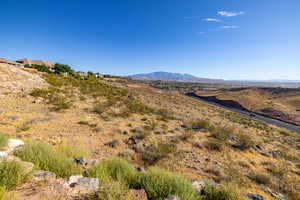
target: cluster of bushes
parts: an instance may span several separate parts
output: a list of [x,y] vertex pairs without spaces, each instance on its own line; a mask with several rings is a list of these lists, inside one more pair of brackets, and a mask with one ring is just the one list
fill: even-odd
[[144,189],[146,192],[149,200],[164,200],[169,195],[175,195],[184,200],[198,200],[202,199],[207,200],[238,200],[236,193],[224,187],[217,188],[207,185],[206,185],[202,196],[196,191],[189,180],[181,176],[160,168],[154,167],[149,168],[146,172],[137,172],[134,167],[126,161],[120,158],[113,158],[102,161],[88,170],[87,174],[91,177],[97,177],[103,186],[93,199],[100,199],[117,200],[115,199],[125,200],[129,199],[128,194],[128,189]]
[[[98,192],[92,195],[90,199],[101,200],[131,200],[129,189],[145,189],[149,200],[163,200],[170,194],[178,196],[183,200],[199,200],[200,198],[211,200],[209,199],[221,200],[225,199],[231,200],[235,200],[233,191],[222,190],[224,188],[216,189],[206,189],[202,197],[200,197],[198,193],[194,188],[189,180],[180,175],[176,175],[168,171],[155,167],[151,167],[145,172],[138,172],[135,167],[123,159],[117,157],[104,160],[94,165],[86,171],[85,176],[99,178],[101,186]],[[67,177],[76,174],[81,174],[83,171],[81,167],[75,163],[71,158],[77,156],[87,155],[80,150],[76,151],[66,144],[55,147],[39,142],[32,142],[27,144],[16,152],[15,155],[26,161],[34,163],[36,169],[51,171],[55,173],[58,177]],[[27,177],[24,173],[24,168],[18,162],[12,161],[4,161],[0,163],[0,199],[6,195],[6,189],[10,190],[14,188],[25,181]],[[163,145],[155,148],[160,148],[167,152],[171,151],[168,146]]]
[[75,75],[75,71],[71,69],[71,67],[67,65],[58,63],[55,63],[54,67],[51,69],[48,67],[44,65],[42,65],[32,64],[31,67],[38,70],[38,71],[45,72],[51,74],[55,73],[56,74],[60,74],[67,73],[71,75]]
[[153,165],[155,164],[162,159],[170,156],[171,154],[176,152],[176,146],[173,144],[162,142],[158,142],[160,143],[154,143],[149,145],[143,149],[141,153],[142,159],[145,163],[147,165]]
[[75,174],[79,174],[82,172],[82,168],[71,160],[68,156],[73,154],[69,153],[73,151],[67,150],[67,146],[61,149],[56,149],[52,146],[47,144],[35,141],[27,144],[14,154],[23,160],[34,163],[35,167],[38,169],[54,172],[57,176],[62,177],[66,177]]
[[6,134],[0,133],[0,149],[6,146],[6,145],[8,141],[8,136]]
[[236,134],[232,129],[224,127],[216,127],[210,126],[209,131],[210,129],[211,137],[214,139],[209,140],[210,145],[208,146],[218,146],[218,148],[216,149],[220,150],[221,145],[227,144],[228,142],[228,140],[231,136],[231,139],[235,140],[235,142],[232,146],[241,150],[246,150],[252,147],[255,143],[250,136],[245,134],[246,133],[240,133]]
[[59,65],[59,73],[70,72],[72,76],[60,76],[56,74],[43,74],[45,80],[52,86],[47,89],[34,89],[31,93],[32,96],[37,97],[41,97],[46,99],[47,103],[53,105],[53,110],[62,110],[70,108],[72,105],[71,99],[75,97],[74,92],[79,92],[81,99],[88,97],[94,98],[96,101],[100,97],[106,98],[105,102],[96,104],[93,109],[94,112],[101,114],[106,111],[109,107],[113,106],[117,106],[123,108],[122,112],[116,116],[124,117],[128,117],[131,113],[150,114],[155,114],[160,116],[164,119],[173,119],[171,113],[164,109],[154,109],[147,106],[143,104],[136,98],[131,95],[126,89],[114,86],[104,83],[100,81],[93,75],[86,77],[86,79],[77,78],[76,76],[72,74],[68,66]]

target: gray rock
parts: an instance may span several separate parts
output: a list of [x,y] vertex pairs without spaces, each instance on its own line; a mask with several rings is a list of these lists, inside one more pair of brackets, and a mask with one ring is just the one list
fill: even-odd
[[17,149],[23,146],[24,144],[25,143],[21,140],[17,139],[9,139],[7,143],[7,148],[6,150],[8,153],[13,152]]
[[249,193],[245,195],[251,200],[263,200],[265,199],[261,196],[262,195]]
[[82,178],[84,177],[80,174],[81,175],[73,175],[68,178],[66,184],[67,186],[74,187],[81,177]]
[[99,186],[99,179],[97,178],[81,177],[83,178],[79,178],[78,182],[76,183],[80,186],[85,188],[89,190],[95,191],[98,190]]
[[192,184],[195,190],[200,194],[201,194],[205,186],[205,182],[203,181],[193,181]]
[[168,195],[166,199],[165,197],[165,200],[179,200],[181,199],[177,196],[173,195]]
[[265,187],[264,190],[272,196],[279,200],[285,200],[284,195],[281,195],[283,194],[273,192],[269,187]]
[[127,143],[129,145],[135,145],[139,143],[139,141],[140,141],[138,136],[136,135],[132,135],[134,136],[129,137]]
[[38,170],[39,171],[35,171],[33,174],[34,177],[41,178],[56,178],[56,175],[52,172],[48,171]]
[[87,163],[85,159],[86,158],[80,157],[78,158],[74,158],[74,162],[81,165],[86,165]]
[[264,147],[260,145],[256,145],[252,147],[254,148],[253,149],[257,152],[261,154],[266,156],[270,156],[270,153],[264,149]]

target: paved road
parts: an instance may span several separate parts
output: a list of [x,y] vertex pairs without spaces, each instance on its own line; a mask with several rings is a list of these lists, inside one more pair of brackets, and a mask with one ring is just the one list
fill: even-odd
[[283,128],[299,133],[300,133],[300,126],[299,126],[285,122],[271,118],[261,115],[247,111],[242,110],[226,106],[222,105],[218,103],[207,100],[200,97],[192,93],[188,93],[187,96],[194,98],[207,103],[213,105],[224,108],[225,109],[242,114],[252,118],[254,118],[260,121],[277,126]]

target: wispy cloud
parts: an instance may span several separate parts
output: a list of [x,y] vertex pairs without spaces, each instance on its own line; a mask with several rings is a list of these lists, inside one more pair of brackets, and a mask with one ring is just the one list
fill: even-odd
[[205,18],[204,21],[211,22],[221,22],[221,20],[213,18]]
[[228,17],[232,17],[244,14],[244,12],[243,11],[237,12],[222,11],[218,11],[217,14],[221,16]]
[[220,28],[225,29],[238,29],[239,27],[240,26],[231,25],[228,25],[224,26],[220,26]]

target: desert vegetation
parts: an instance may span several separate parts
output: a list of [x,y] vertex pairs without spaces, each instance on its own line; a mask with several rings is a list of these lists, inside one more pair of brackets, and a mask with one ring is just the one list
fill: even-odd
[[[13,179],[8,177],[13,174],[6,174],[1,178],[0,200],[2,194],[8,196],[11,192],[15,192],[22,197],[30,185],[39,195],[44,191],[54,191],[62,196],[52,199],[74,196],[79,199],[79,194],[72,194],[68,189],[78,191],[76,184],[67,184],[70,179],[76,179],[75,175],[81,175],[84,181],[90,181],[92,186],[97,178],[99,186],[84,196],[93,199],[114,199],[134,200],[132,190],[146,194],[148,199],[164,199],[171,194],[183,199],[234,200],[247,198],[247,194],[261,195],[266,199],[271,199],[273,195],[279,194],[288,200],[299,199],[299,134],[262,123],[254,119],[200,102],[176,92],[167,92],[119,77],[101,76],[91,73],[82,76],[70,68],[57,65],[57,73],[47,71],[41,68],[34,72],[46,81],[47,87],[36,88],[27,93],[7,93],[0,100],[2,106],[0,112],[0,147],[4,152],[11,143],[10,138],[22,139],[26,144],[9,153],[16,163],[9,160],[0,162],[2,170],[12,169],[17,176]],[[42,181],[35,174],[41,170],[50,172],[55,174],[56,178]],[[34,164],[32,172],[26,175],[22,174],[22,162]],[[200,193],[195,186],[195,182],[201,185]],[[62,183],[69,186],[62,188]],[[20,104],[19,98],[25,103]]]

